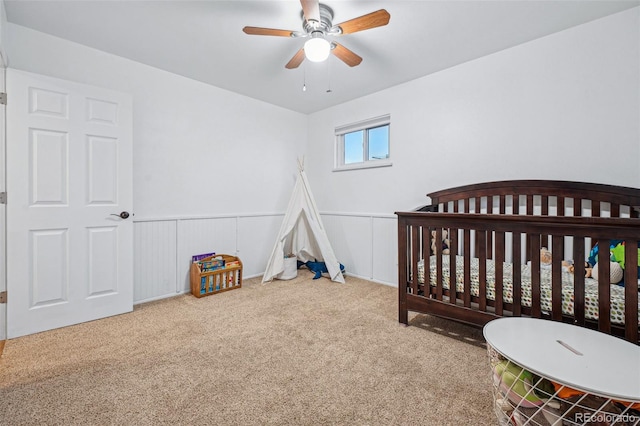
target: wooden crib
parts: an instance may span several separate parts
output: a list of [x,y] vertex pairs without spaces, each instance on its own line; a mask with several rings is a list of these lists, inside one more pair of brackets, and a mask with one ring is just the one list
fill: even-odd
[[[534,180],[513,180],[475,184],[429,193],[432,203],[416,211],[396,213],[398,220],[399,321],[408,325],[408,311],[426,313],[480,326],[496,318],[506,316],[526,316],[567,322],[623,337],[636,344],[640,343],[638,331],[638,268],[640,233],[640,189],[602,184],[562,181]],[[594,245],[609,248],[611,240],[622,241],[624,246],[623,286],[610,283],[610,252],[605,249],[599,250],[597,281],[585,276],[585,261]],[[551,264],[541,264],[540,253],[544,246],[551,252]],[[440,244],[446,231],[449,241],[446,255]],[[567,267],[568,261],[573,262],[573,274]],[[438,242],[432,252],[432,237]]]

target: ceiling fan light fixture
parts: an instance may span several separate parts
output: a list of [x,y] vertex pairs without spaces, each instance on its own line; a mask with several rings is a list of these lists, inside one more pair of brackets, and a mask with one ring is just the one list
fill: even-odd
[[325,39],[320,36],[316,36],[306,41],[304,45],[304,49],[305,57],[309,60],[313,62],[322,62],[326,60],[329,56],[331,48],[331,44]]

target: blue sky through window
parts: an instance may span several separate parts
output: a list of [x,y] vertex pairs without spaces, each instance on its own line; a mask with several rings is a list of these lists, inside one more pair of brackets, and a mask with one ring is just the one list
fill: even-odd
[[364,160],[364,130],[344,134],[344,144],[345,158],[344,163],[347,164],[363,162]]
[[385,159],[389,158],[389,125],[385,125],[380,127],[369,129],[368,139],[369,145],[369,160]]

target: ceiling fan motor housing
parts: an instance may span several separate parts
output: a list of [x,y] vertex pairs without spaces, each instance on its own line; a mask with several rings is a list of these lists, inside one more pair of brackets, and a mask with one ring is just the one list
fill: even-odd
[[325,34],[330,32],[334,33],[336,31],[332,31],[333,10],[328,6],[324,4],[319,4],[320,20],[319,22],[314,20],[307,20],[304,16],[304,12],[301,12],[301,16],[303,20],[302,26],[305,32],[309,34],[320,31]]

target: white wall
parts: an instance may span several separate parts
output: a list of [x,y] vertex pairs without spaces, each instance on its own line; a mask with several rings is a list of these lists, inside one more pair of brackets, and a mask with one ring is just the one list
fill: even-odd
[[[425,194],[430,191],[479,181],[524,178],[566,179],[640,186],[640,124],[638,120],[640,104],[639,7],[466,63],[311,115],[309,121],[308,157],[314,159],[307,172],[312,183],[321,181],[327,190],[316,196],[320,209],[334,211],[390,213],[426,204]],[[393,167],[332,173],[334,150],[333,130],[337,126],[385,114],[391,113],[391,153]]]
[[7,26],[8,24],[6,15],[6,11],[4,1],[0,1],[0,66],[6,66],[7,58],[8,60],[5,46],[7,45]]
[[[184,291],[189,258],[197,252],[210,251],[241,255],[247,276],[263,272],[271,249],[257,250],[266,240],[271,243],[275,240],[273,216],[284,212],[297,174],[296,158],[304,153],[307,135],[307,116],[138,63],[19,26],[8,24],[10,67],[131,93],[133,97],[133,151],[134,171],[133,176],[136,243],[134,248],[136,259],[135,294],[138,302]],[[222,223],[224,232],[211,232],[208,226]],[[200,232],[192,226],[198,219],[205,228]],[[230,218],[231,228],[227,230],[224,218]]]
[[134,100],[134,195],[136,215],[140,217],[174,217],[178,216],[281,211],[285,208],[295,177],[297,156],[303,152],[307,134],[307,116],[199,82],[16,25],[8,24],[10,67],[131,93]]
[[[362,213],[360,220],[365,226],[371,214],[389,214],[427,204],[426,193],[453,186],[484,181],[529,178],[587,181],[640,187],[640,7],[629,10],[466,63],[311,115],[309,119],[308,157],[314,160],[307,169],[311,183],[323,182],[324,191],[316,193],[317,205],[331,217],[337,212]],[[351,171],[331,172],[334,162],[334,127],[391,113],[391,167]],[[372,235],[333,246],[339,259],[358,259],[359,253],[369,253]],[[351,216],[342,221],[332,220],[332,227],[349,232],[358,226]],[[346,269],[366,270],[373,258],[367,257]],[[397,244],[394,236],[387,244]],[[386,259],[388,266],[396,259]]]

